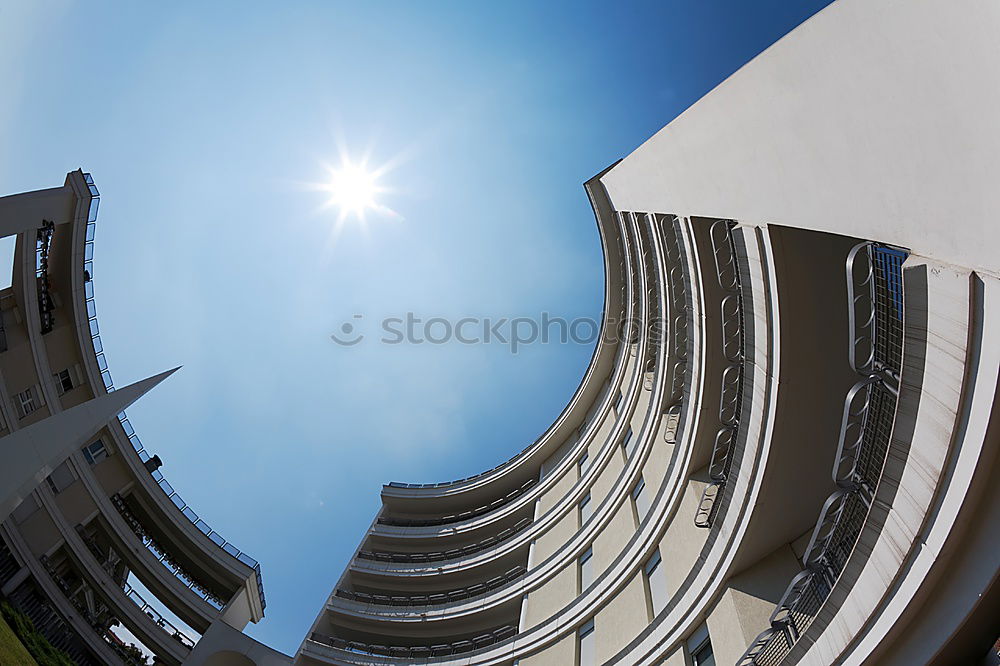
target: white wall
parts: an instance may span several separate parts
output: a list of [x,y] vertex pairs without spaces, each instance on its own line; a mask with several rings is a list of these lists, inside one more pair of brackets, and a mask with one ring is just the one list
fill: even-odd
[[602,178],[616,209],[726,217],[827,231],[900,244],[930,258],[1000,274],[996,251],[1000,245],[1000,125],[995,118],[1000,101],[1000,6],[996,0],[838,0],[768,49],[670,123]]

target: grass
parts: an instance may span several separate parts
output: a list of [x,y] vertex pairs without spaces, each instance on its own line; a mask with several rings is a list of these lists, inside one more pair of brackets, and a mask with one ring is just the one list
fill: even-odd
[[0,664],[15,666],[37,666],[37,662],[31,657],[27,650],[14,633],[0,613]]
[[[39,632],[35,628],[30,618],[4,601],[0,603],[0,612],[5,627],[20,640],[22,649],[26,649],[27,654],[19,661],[12,661],[11,664],[24,664],[28,666],[74,666],[72,659],[64,652],[56,648]],[[6,666],[7,661],[1,662]]]

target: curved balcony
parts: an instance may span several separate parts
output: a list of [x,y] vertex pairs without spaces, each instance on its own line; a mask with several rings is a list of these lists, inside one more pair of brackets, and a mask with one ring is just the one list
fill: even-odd
[[[504,538],[495,540],[489,539],[481,545],[476,544],[447,551],[447,556],[435,553],[426,561],[450,560],[446,566],[448,571],[458,571],[466,568],[488,564],[519,548],[526,547],[529,542],[551,527],[569,512],[576,511],[579,500],[588,490],[618,448],[628,426],[627,414],[631,411],[627,409],[617,421],[616,428],[586,471],[585,475],[574,484],[573,489],[554,506],[546,512],[529,527],[523,520],[518,524],[525,527],[524,531],[516,530],[501,532]],[[441,575],[441,567],[402,567],[392,569],[364,567],[356,559],[351,568],[365,573],[395,576],[424,576]],[[562,471],[554,469],[547,479],[556,479],[567,470],[575,470],[576,463],[575,456],[567,455],[562,462]],[[419,565],[425,563],[425,557],[421,554],[416,556],[407,555],[397,558],[396,562]],[[640,389],[641,373],[635,373],[628,403],[633,404]],[[486,553],[487,557],[468,559],[472,556],[495,545],[503,545],[498,550]],[[424,533],[415,534],[411,533],[403,536],[426,538]],[[373,535],[383,536],[383,532],[373,531]],[[375,558],[361,556],[370,561]]]
[[[619,506],[629,500],[631,490],[651,449],[652,440],[660,420],[665,383],[662,368],[666,363],[666,356],[658,359],[653,391],[647,406],[642,428],[636,435],[637,447],[613,486],[613,490],[604,500],[581,530],[549,558],[512,584],[508,582],[493,590],[476,590],[484,595],[471,606],[456,598],[456,603],[449,603],[433,613],[405,614],[387,610],[392,606],[391,595],[382,595],[391,601],[388,605],[363,602],[348,605],[336,604],[332,598],[327,610],[347,617],[377,619],[386,622],[408,622],[416,620],[423,622],[445,621],[494,609],[519,599],[521,595],[539,587],[550,579],[568,562],[576,557],[610,521]],[[599,470],[600,457],[568,494],[563,496],[559,506],[574,507]],[[662,244],[658,238],[655,242],[659,277],[649,276],[649,286],[644,272],[640,273],[640,288],[643,292],[654,284],[662,284],[665,274],[662,270],[664,259]],[[620,421],[602,449],[602,455],[609,456],[617,451],[628,427],[628,422]],[[646,339],[650,330],[643,329],[637,357],[638,362],[643,363],[647,348]],[[629,225],[638,245],[644,244],[639,239],[640,229],[638,221],[634,217],[629,219]],[[636,399],[641,388],[641,373],[636,372],[632,400]],[[646,299],[640,299],[640,307],[645,311],[648,306]],[[392,634],[393,630],[386,627],[382,633]],[[399,606],[408,605],[401,596]],[[546,514],[558,513],[556,507]]]
[[[540,484],[532,480],[525,484],[526,488],[530,484],[529,493],[523,490],[506,502],[496,501],[494,510],[487,506],[439,519],[404,519],[397,521],[404,524],[398,530],[384,524],[397,520],[381,520],[372,528],[371,535],[380,539],[388,538],[415,541],[438,537],[457,535],[484,528],[495,521],[514,515],[518,511],[525,509],[552,486],[565,474],[575,469],[575,457],[573,452],[568,452],[556,467],[544,476]],[[598,410],[597,415],[588,422],[588,430],[573,447],[574,451],[590,444],[600,424],[602,410]],[[622,401],[616,397],[618,392],[616,383],[611,385],[603,400],[609,408],[613,404]],[[635,374],[633,381],[634,387],[629,389],[626,402],[628,406],[634,404],[640,388]],[[561,515],[573,509],[574,503],[567,500],[549,511]],[[582,495],[590,481],[581,479],[573,493]],[[618,381],[624,378],[623,363],[619,362],[615,371]],[[436,527],[443,524],[450,526],[447,532],[418,526]],[[522,545],[523,538],[509,544],[510,548]],[[594,479],[598,470],[592,464],[593,474],[588,474],[588,479]],[[535,536],[541,532],[532,527],[530,531]],[[620,434],[613,434],[611,439],[620,438]],[[624,413],[619,420],[625,422]],[[632,263],[626,258],[626,264]],[[458,522],[450,522],[459,518]]]
[[403,563],[422,563],[454,560],[472,555],[493,548],[506,541],[532,524],[531,519],[526,518],[519,521],[513,526],[504,530],[493,536],[463,547],[440,552],[410,553],[359,550],[357,557],[368,560],[380,562]]
[[[642,631],[608,660],[606,664],[658,663],[704,621],[706,603],[724,586],[743,536],[743,522],[748,510],[753,507],[758,490],[752,483],[767,458],[766,421],[752,420],[745,425],[730,450],[732,474],[726,480],[726,491],[715,496],[718,506],[710,526],[700,531],[682,509],[700,504],[691,493],[698,488],[698,472],[705,464],[698,445],[711,444],[717,427],[710,411],[699,404],[705,399],[711,405],[722,386],[713,383],[715,362],[706,367],[705,356],[721,354],[705,345],[723,339],[721,322],[698,311],[725,297],[709,291],[707,283],[718,284],[711,240],[704,233],[716,220],[680,218],[677,237],[693,294],[687,302],[689,343],[685,373],[687,403],[681,403],[680,428],[665,478],[638,530],[602,577],[594,583],[595,596],[589,599],[590,606],[579,600],[537,627],[539,644],[550,644],[559,638],[558,626],[578,626],[601,600],[613,597],[638,574],[654,548],[669,542],[676,530],[703,535],[700,548],[691,554],[691,568],[682,565],[683,579],[672,583],[662,608]],[[739,355],[763,369],[774,340],[772,332],[777,314],[769,308],[765,277],[771,260],[754,239],[754,230],[727,225],[727,233],[735,234],[736,266],[743,284],[743,325],[747,328]],[[748,374],[746,394],[760,400],[775,388],[764,372]],[[741,407],[741,415],[752,407],[746,401]],[[755,346],[748,350],[748,339],[755,339]]]
[[488,633],[465,639],[452,642],[422,646],[389,646],[359,642],[328,636],[315,632],[310,635],[308,641],[349,654],[344,656],[381,656],[408,660],[463,655],[501,643],[516,636],[517,628],[512,625],[505,625]]
[[[78,198],[78,211],[74,225],[83,223],[84,227],[75,229],[74,236],[78,249],[79,266],[73,270],[73,291],[80,296],[74,303],[79,341],[91,386],[96,393],[102,388],[106,393],[115,390],[102,345],[94,300],[93,275],[93,248],[100,194],[90,173],[75,172],[71,181]],[[253,572],[261,616],[266,605],[259,562],[229,542],[207,524],[174,490],[158,470],[149,472],[147,468],[153,457],[147,453],[124,412],[119,414],[117,422],[109,425],[117,443],[128,442],[118,446],[143,487],[151,493],[160,493],[164,500],[156,503],[167,513],[173,513],[178,524],[187,523],[193,526],[190,541],[197,544],[205,536],[213,546],[204,545],[205,550],[216,548]],[[165,507],[172,505],[173,511]]]
[[718,416],[719,428],[715,437],[708,469],[710,481],[704,490],[694,519],[696,527],[710,528],[721,505],[717,500],[732,472],[733,456],[732,451],[739,435],[743,390],[743,353],[745,342],[742,287],[732,229],[736,223],[730,220],[716,220],[709,230],[718,285],[725,294],[720,303],[721,341],[721,352],[726,365],[722,371],[719,412]]
[[380,515],[377,520],[378,524],[402,527],[429,527],[449,524],[472,519],[494,511],[512,502],[523,495],[537,483],[537,479],[528,479],[522,486],[502,497],[495,500],[489,504],[455,514],[451,514],[435,518],[416,518],[412,519],[392,516]]
[[423,595],[385,595],[337,589],[335,595],[340,598],[364,604],[370,604],[386,606],[429,606],[442,605],[481,597],[489,592],[503,587],[523,577],[527,568],[518,566],[508,571],[504,574],[476,584],[450,591]]
[[900,376],[903,365],[903,295],[902,264],[908,254],[902,250],[866,241],[852,249],[848,257],[847,278],[849,336],[848,363],[861,378],[846,396],[832,478],[835,489],[823,506],[802,560],[803,570],[792,579],[769,619],[769,627],[756,638],[738,662],[740,666],[778,666],[816,618],[842,573],[866,522],[885,464],[895,420]]
[[217,610],[222,610],[227,602],[196,579],[185,570],[179,560],[171,556],[168,550],[161,545],[154,537],[149,534],[140,521],[132,512],[120,494],[116,493],[110,498],[112,504],[142,544],[170,574],[199,597]]

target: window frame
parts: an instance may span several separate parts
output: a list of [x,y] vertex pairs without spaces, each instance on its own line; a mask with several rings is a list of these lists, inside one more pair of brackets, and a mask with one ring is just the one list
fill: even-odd
[[593,508],[588,509],[592,501],[592,494],[590,490],[588,490],[584,497],[578,502],[579,523],[581,528],[593,515]]
[[578,594],[582,594],[590,585],[593,581],[593,546],[592,544],[577,558],[578,570],[578,577],[579,589]]
[[[110,453],[102,438],[98,438],[91,443],[81,448],[81,452],[88,463],[93,466],[110,456]],[[96,445],[101,445],[98,449],[94,450]]]
[[626,459],[630,459],[635,452],[635,445],[637,440],[635,439],[633,430],[630,426],[622,442],[622,446]]
[[595,659],[584,661],[583,656],[584,640],[594,635],[596,630],[595,619],[592,618],[581,625],[577,630],[577,644],[576,657],[575,661],[577,666],[593,666],[596,662],[596,646],[593,642],[597,637],[592,638],[587,644],[589,653]]
[[35,403],[33,388],[29,387],[23,391],[15,393],[14,397],[16,400],[15,404],[21,419],[37,410],[40,407]]
[[58,392],[60,396],[68,392],[77,387],[77,386],[70,368],[67,368],[53,374]]

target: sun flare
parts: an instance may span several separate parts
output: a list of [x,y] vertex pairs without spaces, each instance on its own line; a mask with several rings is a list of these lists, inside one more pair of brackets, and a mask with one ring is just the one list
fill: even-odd
[[329,185],[330,203],[341,209],[342,213],[363,217],[365,212],[378,207],[376,197],[380,190],[377,181],[377,174],[369,171],[362,165],[352,164],[346,161],[341,167],[332,171]]

